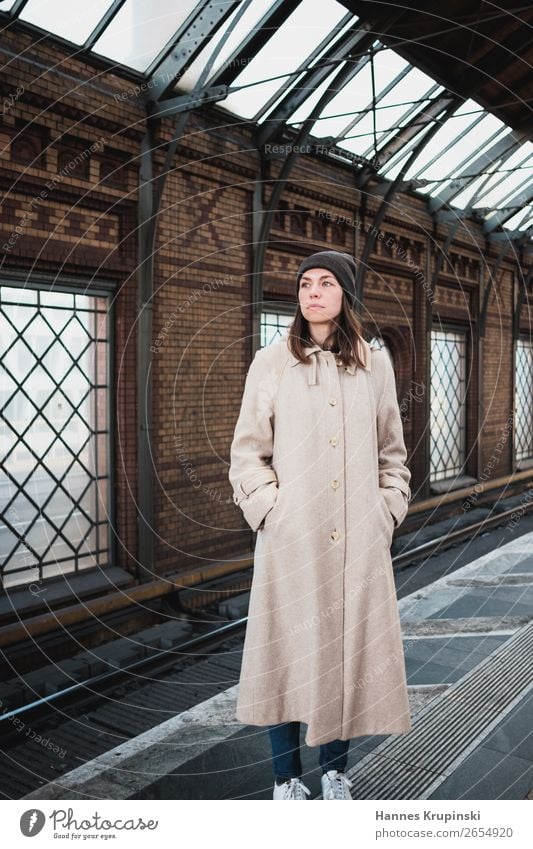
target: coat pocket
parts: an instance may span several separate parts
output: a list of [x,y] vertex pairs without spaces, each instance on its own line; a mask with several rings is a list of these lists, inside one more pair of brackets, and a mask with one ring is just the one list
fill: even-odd
[[393,535],[395,527],[395,520],[388,506],[386,498],[383,493],[383,488],[379,488],[379,500],[382,512],[386,523],[388,528],[389,536],[388,540],[390,545],[392,542]]
[[379,487],[389,512],[392,515],[396,528],[402,523],[408,511],[408,497],[400,487],[391,485],[386,487]]
[[255,487],[246,497],[239,501],[239,505],[247,522],[254,531],[259,530],[266,516],[270,511],[276,502],[278,491],[278,484],[274,481],[261,484]]
[[[266,514],[263,521],[260,526],[258,530],[264,530],[269,526],[273,519],[274,515],[278,510],[280,502],[282,495],[282,487],[278,484],[276,488],[277,492],[276,497],[273,504]],[[275,523],[278,520],[274,519]]]

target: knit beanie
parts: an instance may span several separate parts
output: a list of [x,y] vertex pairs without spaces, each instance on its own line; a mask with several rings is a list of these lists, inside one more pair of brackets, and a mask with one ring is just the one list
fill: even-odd
[[355,282],[356,266],[354,259],[350,254],[343,252],[330,250],[316,252],[304,259],[300,265],[297,272],[296,286],[297,298],[300,286],[300,279],[305,271],[316,268],[323,268],[333,273],[346,294],[350,304],[354,309],[356,302],[356,286]]

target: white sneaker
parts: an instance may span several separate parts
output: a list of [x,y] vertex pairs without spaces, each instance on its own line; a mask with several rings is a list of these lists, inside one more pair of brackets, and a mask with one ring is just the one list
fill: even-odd
[[275,782],[273,797],[274,800],[306,800],[305,794],[310,795],[310,791],[300,778],[295,777],[279,785]]
[[335,768],[322,775],[321,779],[323,800],[352,800],[350,789],[354,785],[343,772],[338,772]]

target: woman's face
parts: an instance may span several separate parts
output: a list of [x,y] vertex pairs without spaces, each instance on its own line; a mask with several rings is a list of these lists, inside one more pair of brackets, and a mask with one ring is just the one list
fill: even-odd
[[337,318],[341,311],[342,305],[343,289],[333,274],[326,269],[320,268],[306,270],[300,279],[300,285],[298,296],[300,307],[304,318],[311,324],[333,321]]

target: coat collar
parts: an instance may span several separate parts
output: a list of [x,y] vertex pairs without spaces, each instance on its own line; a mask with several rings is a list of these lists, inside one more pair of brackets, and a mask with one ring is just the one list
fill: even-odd
[[[317,360],[318,354],[324,350],[317,344],[316,345],[303,347],[306,355],[315,354],[310,360],[310,365],[308,368],[308,385],[315,385],[317,382]],[[371,373],[371,349],[369,344],[363,339],[359,339],[359,352],[364,363],[364,369]],[[290,355],[291,367],[302,363],[290,351]],[[347,372],[353,375],[355,374],[356,368],[354,364],[352,364],[346,368]]]

